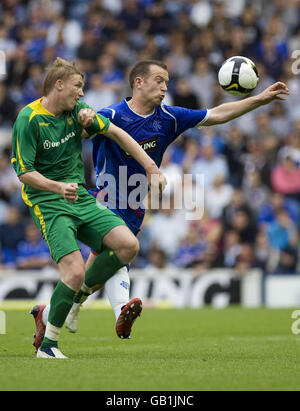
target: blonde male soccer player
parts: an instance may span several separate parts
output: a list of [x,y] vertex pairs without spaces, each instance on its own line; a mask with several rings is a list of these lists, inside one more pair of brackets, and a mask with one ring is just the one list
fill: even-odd
[[[84,127],[89,136],[103,133],[132,155],[144,169],[150,181],[150,177],[155,174],[160,177],[154,181],[155,190],[162,190],[165,183],[164,178],[155,163],[135,141],[124,131],[110,122],[108,118],[96,114],[86,104],[78,101],[83,95],[83,75],[73,62],[57,58],[49,69],[45,79],[43,97],[26,106],[20,112],[13,128],[12,147],[12,164],[23,185],[22,190],[23,199],[29,207],[32,216],[48,245],[53,259],[57,262],[61,277],[52,295],[48,320],[43,341],[37,352],[38,358],[66,358],[58,348],[58,340],[61,329],[72,305],[75,294],[81,288],[83,281],[90,287],[104,282],[119,269],[132,261],[138,252],[139,245],[137,240],[121,218],[102,205],[84,189],[84,166],[81,156],[82,144],[81,135]],[[97,251],[98,256],[85,274],[85,265],[78,246],[77,238]]]

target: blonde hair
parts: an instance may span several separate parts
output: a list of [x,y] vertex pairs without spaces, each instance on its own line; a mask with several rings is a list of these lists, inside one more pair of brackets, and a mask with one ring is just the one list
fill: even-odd
[[61,79],[62,80],[66,80],[72,75],[79,74],[83,79],[84,75],[79,69],[74,61],[68,61],[61,58],[57,57],[51,66],[48,68],[43,88],[43,95],[46,96],[52,91],[57,80]]

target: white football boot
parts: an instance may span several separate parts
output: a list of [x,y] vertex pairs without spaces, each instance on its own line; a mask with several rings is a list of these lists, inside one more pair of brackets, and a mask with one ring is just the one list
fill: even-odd
[[41,348],[38,349],[37,354],[37,358],[50,359],[68,359],[68,357],[64,356],[61,351],[57,348],[56,347],[52,347],[44,350],[41,350]]
[[81,303],[73,303],[72,307],[66,319],[65,324],[67,329],[72,333],[76,333],[78,329],[78,316],[81,305]]

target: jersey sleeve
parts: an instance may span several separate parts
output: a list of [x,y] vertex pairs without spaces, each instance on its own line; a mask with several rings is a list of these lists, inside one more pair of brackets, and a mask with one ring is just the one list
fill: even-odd
[[186,130],[190,128],[197,127],[201,126],[208,118],[209,114],[209,110],[205,109],[201,110],[197,110],[174,106],[164,106],[164,110],[168,112],[172,116],[174,117],[175,123],[175,137],[177,137]]
[[90,136],[92,137],[96,135],[97,134],[104,134],[108,129],[110,124],[110,120],[102,115],[96,114],[93,124],[89,127],[85,129],[89,135]]
[[35,163],[36,153],[38,138],[38,129],[34,117],[30,122],[30,118],[27,116],[20,116],[16,121],[13,128],[12,141],[12,160],[11,158],[12,165],[18,176],[30,172],[35,171]]
[[[103,117],[109,120],[110,121],[113,119],[114,115],[114,110],[109,108],[104,108],[100,110],[97,113],[98,116]],[[103,134],[105,134],[105,130],[103,133],[98,133],[95,137],[93,141],[94,144],[98,144],[98,145],[102,142],[104,138]]]
[[[95,117],[92,125],[87,128],[85,128],[86,131],[90,137],[94,137],[97,134],[104,134],[108,129],[110,124],[110,120],[106,117],[98,113],[97,113]],[[84,102],[78,102],[77,105],[76,110],[77,108],[77,114],[78,114],[80,110],[86,108],[94,110]]]

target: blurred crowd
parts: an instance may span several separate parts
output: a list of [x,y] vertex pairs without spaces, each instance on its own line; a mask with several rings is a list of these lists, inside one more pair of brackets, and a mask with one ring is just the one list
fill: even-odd
[[[192,108],[209,108],[234,99],[221,89],[217,82],[217,70],[225,59],[234,55],[243,55],[255,60],[261,79],[255,93],[259,92],[277,80],[286,82],[292,93],[285,102],[278,101],[221,126],[188,131],[179,137],[166,154],[161,167],[174,187],[169,191],[172,199],[182,180],[177,176],[205,174],[204,214],[201,219],[189,221],[184,209],[176,209],[172,200],[168,209],[149,212],[140,236],[141,251],[133,266],[140,268],[166,268],[170,266],[193,268],[200,274],[213,267],[228,267],[243,275],[251,268],[259,267],[265,273],[300,274],[299,255],[300,213],[300,89],[299,74],[300,64],[292,57],[295,50],[300,50],[300,0],[185,0],[22,0],[2,0],[0,7],[0,50],[6,53],[6,73],[0,74],[0,263],[1,268],[40,269],[52,264],[48,250],[38,231],[33,224],[21,197],[21,186],[10,164],[10,142],[12,126],[20,108],[41,96],[45,68],[58,56],[68,59],[75,59],[86,74],[84,100],[96,110],[116,102],[131,94],[127,78],[130,67],[141,59],[161,59],[167,64],[170,76],[169,88],[165,103]],[[94,175],[91,160],[91,145],[86,143],[83,153],[88,187],[94,186]],[[82,251],[86,257],[88,250],[83,246]]]

